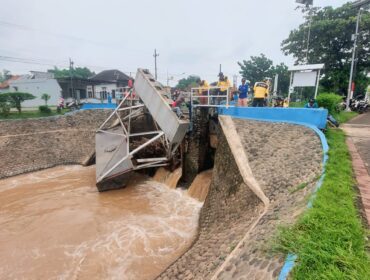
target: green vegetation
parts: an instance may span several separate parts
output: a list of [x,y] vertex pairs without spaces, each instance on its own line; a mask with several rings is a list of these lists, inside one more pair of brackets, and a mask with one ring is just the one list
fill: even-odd
[[48,100],[52,97],[46,93],[44,93],[43,95],[42,93],[41,100],[42,98],[45,102],[45,106],[47,106],[47,104]]
[[[9,93],[5,93],[1,94],[0,101],[0,103],[2,103],[1,107],[3,108],[4,106],[12,108],[14,107],[19,111],[17,112],[21,113],[21,103],[27,100],[31,100],[36,98],[35,96],[29,93],[23,92],[7,92]],[[7,114],[2,114],[5,115]]]
[[[317,98],[320,107],[325,107],[325,108],[338,105],[337,101],[341,100],[341,97],[337,95],[333,94],[319,94]],[[335,119],[340,123],[344,123],[348,121],[358,115],[358,113],[356,112],[337,111],[335,108],[332,114]],[[308,102],[306,101],[303,101],[299,102],[290,102],[289,106],[292,107],[298,107],[302,108]],[[334,100],[334,104],[333,106],[333,102]]]
[[[57,115],[62,115],[70,111],[68,110],[70,109],[62,109],[60,113],[55,110],[52,110],[51,113],[43,113],[39,111],[35,110],[31,111],[22,111],[21,113],[15,112],[10,112],[9,115],[5,116],[0,114],[0,120],[15,119],[23,119],[34,118],[47,117]],[[49,107],[48,107],[49,109],[51,108]]]
[[333,93],[321,93],[317,96],[316,100],[319,106],[319,107],[323,107],[329,110],[329,114],[334,114],[338,109],[339,104],[342,102],[342,97]]
[[201,78],[200,77],[195,75],[191,75],[186,78],[185,78],[179,80],[177,85],[176,86],[177,89],[184,90],[189,90],[194,87],[198,87],[197,80]]
[[322,186],[318,191],[312,207],[303,214],[295,225],[281,229],[277,239],[277,250],[286,253],[295,253],[298,257],[296,265],[292,272],[292,279],[370,279],[370,264],[369,257],[366,251],[366,237],[356,205],[357,194],[355,189],[351,161],[345,141],[345,134],[340,130],[327,130],[327,138],[330,146],[329,157],[326,168],[326,175]]
[[3,69],[2,74],[0,71],[0,83],[1,83],[8,79],[11,74],[9,70]]
[[356,112],[350,112],[342,111],[338,113],[334,113],[333,116],[339,123],[344,123],[357,116],[359,114]]
[[40,113],[47,114],[51,114],[52,112],[50,108],[46,105],[41,105],[43,106],[39,106],[39,109]]
[[96,74],[86,67],[77,67],[70,69],[60,69],[56,67],[53,68],[55,69],[49,69],[48,71],[49,73],[53,73],[55,78],[70,78],[71,76],[75,78],[79,78],[86,79],[91,77],[95,75]]
[[[320,84],[324,91],[337,93],[343,95],[347,93],[349,71],[350,67],[353,43],[351,37],[355,30],[356,18],[358,10],[351,8],[351,4],[349,3],[337,8],[329,7],[318,8],[316,7],[312,9],[312,17],[311,32],[308,57],[308,63],[316,63],[318,62],[326,64],[321,74],[324,74],[321,79]],[[364,93],[369,82],[369,80],[366,76],[369,67],[370,45],[369,35],[370,17],[370,12],[365,9],[362,13],[358,39],[358,47],[355,82],[356,86],[356,93]],[[285,54],[294,56],[298,64],[306,62],[307,35],[310,17],[308,8],[303,8],[303,13],[306,21],[296,29],[292,30],[287,39],[282,42],[282,49]]]
[[308,101],[301,101],[299,102],[291,102],[289,103],[289,107],[299,108],[303,108],[304,106],[307,102]]
[[265,77],[274,78],[277,73],[279,76],[278,91],[278,95],[283,95],[286,93],[288,93],[290,80],[290,73],[288,72],[288,68],[284,63],[274,66],[273,61],[267,58],[264,54],[260,54],[260,56],[251,56],[249,60],[243,60],[243,62],[238,62],[238,64],[241,68],[240,74],[247,79],[251,81],[251,86],[253,86],[255,82],[262,81]]

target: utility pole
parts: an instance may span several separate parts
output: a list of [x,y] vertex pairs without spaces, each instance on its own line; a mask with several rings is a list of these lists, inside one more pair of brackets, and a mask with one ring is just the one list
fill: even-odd
[[307,41],[306,52],[306,64],[308,64],[309,63],[308,58],[309,51],[310,37],[311,33],[312,19],[313,14],[312,10],[312,6],[308,6],[309,10],[309,25]]
[[364,10],[362,6],[369,4],[370,4],[370,0],[361,0],[354,2],[351,7],[358,8],[359,8],[357,16],[355,33],[353,36],[354,45],[353,46],[351,64],[349,81],[347,93],[346,106],[346,111],[350,111],[349,104],[350,106],[350,100],[353,96],[353,77],[355,61],[355,58],[357,46],[357,41],[359,33],[359,27],[361,16],[362,11]]
[[70,80],[71,86],[70,84],[71,90],[71,97],[74,98],[74,94],[73,81],[73,66],[74,62],[70,59],[72,58],[69,58],[69,68],[70,76]]
[[353,87],[352,85],[353,81],[353,77],[355,61],[355,57],[357,46],[357,41],[359,28],[359,24],[361,16],[361,11],[362,13],[363,8],[360,8],[358,12],[356,23],[356,28],[355,33],[353,36],[354,45],[353,46],[351,62],[350,75],[348,86],[347,96],[346,105],[347,110],[350,110],[349,107],[350,100],[353,96]]
[[153,57],[154,57],[155,63],[155,78],[157,81],[157,58],[159,55],[159,53],[157,53],[156,49],[155,49]]
[[308,27],[308,32],[306,48],[306,57],[305,61],[307,65],[308,63],[309,45],[310,41],[311,31],[312,20],[313,12],[312,7],[313,9],[313,0],[296,0],[296,3],[305,5],[309,12]]

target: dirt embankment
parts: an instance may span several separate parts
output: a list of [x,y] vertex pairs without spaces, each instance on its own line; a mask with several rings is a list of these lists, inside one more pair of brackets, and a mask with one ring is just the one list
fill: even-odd
[[261,189],[270,202],[266,209],[261,199],[244,183],[233,154],[223,131],[220,132],[218,149],[216,153],[213,177],[208,196],[201,211],[198,237],[192,247],[163,273],[157,279],[220,279],[275,279],[280,271],[285,257],[271,251],[269,245],[278,225],[293,222],[296,218],[305,208],[307,198],[313,191],[315,178],[321,173],[322,150],[320,141],[317,135],[309,129],[301,126],[286,124],[277,124],[247,120],[240,120],[234,119],[233,124],[241,143],[240,148],[248,159],[246,163],[250,168]]
[[79,111],[75,113],[62,116],[35,119],[0,121],[0,178],[3,178],[29,172],[64,164],[81,164],[84,159],[94,151],[95,147],[95,131],[111,112],[111,110],[89,110],[87,111]]

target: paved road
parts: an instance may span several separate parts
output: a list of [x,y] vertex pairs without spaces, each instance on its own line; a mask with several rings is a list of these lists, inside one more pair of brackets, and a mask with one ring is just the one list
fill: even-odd
[[353,141],[360,156],[364,162],[368,172],[370,175],[370,111],[357,117],[342,126],[347,135],[350,136]]

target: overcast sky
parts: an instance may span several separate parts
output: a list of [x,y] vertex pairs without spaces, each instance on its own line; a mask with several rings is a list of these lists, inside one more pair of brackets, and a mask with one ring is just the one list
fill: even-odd
[[[210,81],[216,80],[220,62],[224,72],[231,77],[239,72],[238,61],[263,53],[277,64],[281,62],[291,64],[294,59],[283,55],[280,49],[280,42],[286,38],[291,30],[303,22],[301,13],[295,10],[295,0],[129,0],[107,0],[103,1],[91,0],[14,0],[10,1],[0,0],[0,69],[7,69],[16,74],[26,73],[31,70],[46,70],[56,64],[60,67],[68,67],[69,56],[75,62],[75,66],[86,66],[97,72],[106,69],[119,69],[125,72],[135,72],[138,67],[154,69],[153,51],[156,47],[159,53],[158,62],[159,79],[165,83],[168,72],[176,80],[190,74],[197,74]],[[314,0],[314,6],[339,6],[348,1],[344,0]],[[26,63],[3,61],[4,56],[8,57],[26,59]]]

